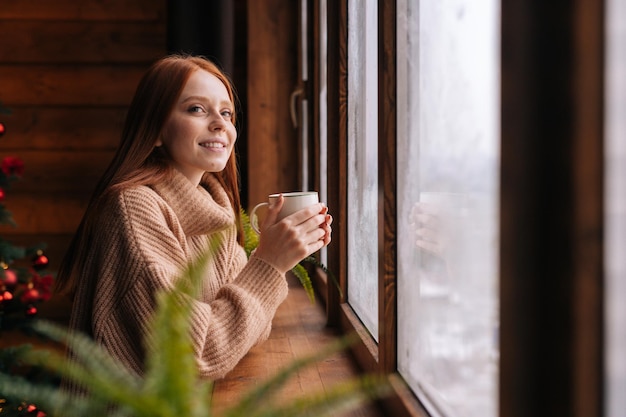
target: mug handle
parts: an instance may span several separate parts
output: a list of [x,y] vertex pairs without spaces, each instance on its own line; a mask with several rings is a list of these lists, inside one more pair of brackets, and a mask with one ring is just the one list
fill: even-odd
[[250,224],[253,229],[254,229],[256,233],[260,235],[260,229],[259,229],[257,216],[255,214],[256,210],[262,206],[269,206],[269,202],[264,202],[257,204],[251,211],[249,216],[250,220]]

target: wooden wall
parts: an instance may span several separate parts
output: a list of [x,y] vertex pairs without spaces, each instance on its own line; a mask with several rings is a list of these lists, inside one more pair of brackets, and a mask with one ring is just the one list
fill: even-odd
[[0,140],[0,158],[9,155],[21,157],[25,164],[25,175],[8,191],[4,203],[13,214],[19,227],[0,226],[0,236],[17,244],[47,243],[51,270],[56,268],[80,220],[95,183],[107,165],[118,142],[126,109],[140,77],[150,63],[166,52],[166,8],[164,0],[55,0],[2,0],[0,11],[0,101],[13,112],[10,116],[0,115],[0,121],[6,125],[6,133]]
[[[0,225],[0,236],[16,244],[46,243],[51,271],[56,269],[81,218],[95,183],[109,162],[117,145],[126,110],[138,81],[148,65],[167,51],[167,0],[2,0],[0,11],[0,101],[13,112],[8,116],[0,114],[0,122],[5,124],[7,132],[0,140],[0,158],[10,155],[20,157],[26,164],[24,176],[8,192],[4,202],[15,218],[18,228]],[[297,3],[290,0],[237,0],[237,52],[246,62],[239,61],[233,72],[244,103],[240,140],[246,141],[240,161],[243,180],[242,201],[250,206],[265,199],[269,193],[296,189],[298,185],[297,152],[297,132],[290,123],[289,96],[297,84]],[[49,302],[41,306],[55,314],[56,303]]]
[[248,200],[250,208],[260,201],[266,201],[268,194],[296,190],[298,186],[298,141],[297,130],[293,127],[290,117],[290,95],[297,85],[297,63],[298,3],[292,0],[248,0],[248,11],[247,114],[244,114],[244,122],[247,126],[248,144]]

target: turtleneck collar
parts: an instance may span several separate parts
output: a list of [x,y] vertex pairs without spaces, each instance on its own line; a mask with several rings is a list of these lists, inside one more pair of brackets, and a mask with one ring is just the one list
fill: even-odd
[[203,182],[206,186],[192,184],[182,173],[173,169],[169,178],[161,183],[151,186],[168,204],[175,212],[184,231],[188,235],[198,235],[211,233],[221,230],[234,224],[235,218],[230,201],[225,191],[213,174],[208,174],[203,177]]

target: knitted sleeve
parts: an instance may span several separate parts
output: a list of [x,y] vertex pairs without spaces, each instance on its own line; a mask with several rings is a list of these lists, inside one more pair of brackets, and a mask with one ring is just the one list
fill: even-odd
[[[102,219],[102,238],[99,244],[101,261],[92,263],[98,268],[92,272],[98,275],[98,285],[94,299],[93,320],[94,336],[106,346],[109,351],[138,373],[142,373],[147,325],[155,310],[155,294],[159,289],[171,290],[173,281],[187,262],[196,254],[176,216],[164,201],[155,194],[141,191],[124,192]],[[240,268],[232,268],[219,262],[242,262],[236,255],[232,239],[223,244],[222,251],[215,262],[207,271],[207,280],[221,283],[215,295],[194,301],[191,334],[201,377],[209,379],[221,378],[235,366],[254,344],[265,337],[277,308],[287,295],[286,278],[272,266],[253,256]],[[230,270],[239,272],[233,277],[219,277],[214,274]]]

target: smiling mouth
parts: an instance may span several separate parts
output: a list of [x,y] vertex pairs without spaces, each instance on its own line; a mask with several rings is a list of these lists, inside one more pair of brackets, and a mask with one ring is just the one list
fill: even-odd
[[225,146],[224,144],[217,142],[204,142],[199,144],[201,147],[210,148],[224,148]]

